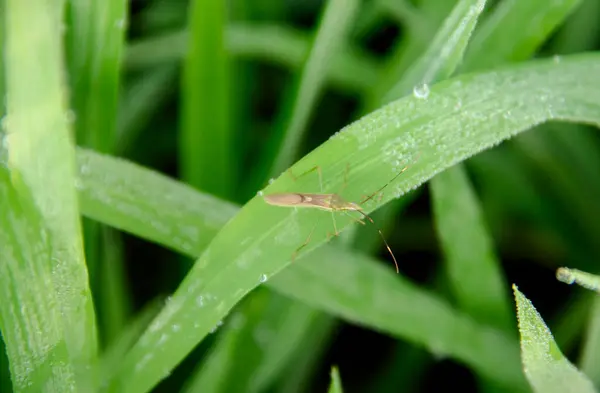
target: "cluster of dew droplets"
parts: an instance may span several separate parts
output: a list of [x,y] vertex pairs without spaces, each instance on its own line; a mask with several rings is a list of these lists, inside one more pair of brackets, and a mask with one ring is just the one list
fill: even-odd
[[223,325],[223,321],[221,320],[219,320],[215,326],[210,330],[210,333],[213,334]]

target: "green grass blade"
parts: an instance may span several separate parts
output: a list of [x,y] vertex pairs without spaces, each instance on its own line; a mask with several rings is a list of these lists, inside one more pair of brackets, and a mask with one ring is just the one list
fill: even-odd
[[584,338],[584,343],[581,356],[580,365],[582,371],[593,381],[596,386],[600,386],[600,297],[596,296],[592,306],[587,328]]
[[513,285],[517,307],[517,312],[521,337],[521,347],[524,371],[534,391],[541,393],[564,393],[568,392],[577,393],[592,393],[597,392],[587,377],[574,367],[563,355],[553,339],[552,335],[539,314],[529,300]]
[[187,17],[188,6],[187,2],[177,0],[175,1],[166,1],[161,0],[149,2],[139,14],[140,23],[145,33],[151,34],[157,31],[167,30],[183,26],[186,22]]
[[343,392],[340,375],[339,374],[338,368],[334,366],[331,370],[331,382],[329,388],[328,393],[343,393]]
[[229,59],[225,49],[224,38],[227,6],[225,1],[203,0],[193,0],[190,5],[189,24],[191,33],[187,44],[189,49],[183,67],[181,99],[182,103],[181,124],[179,138],[179,168],[182,178],[193,186],[223,197],[229,197],[233,191],[230,187],[237,182],[232,130],[229,120],[229,108],[230,102],[228,81]]
[[220,228],[237,212],[238,208],[234,205],[197,192],[190,187],[124,160],[115,158],[111,159],[89,150],[79,149],[78,158],[79,179],[77,185],[80,192],[79,196],[82,212],[85,216],[111,226],[153,241],[189,255],[199,255],[206,247]]
[[[110,0],[101,2],[79,1],[69,1],[67,37],[71,72],[70,76],[73,94],[71,104],[74,111],[75,126],[78,143],[102,152],[110,153],[116,150],[117,132],[116,123],[120,81],[121,64],[124,45],[128,2],[124,0]],[[122,260],[116,256],[120,254],[115,243],[105,242],[107,236],[114,238],[119,236],[88,221],[83,221],[86,257],[99,316],[101,337],[102,342],[110,341],[123,326],[126,316],[129,300],[125,290],[119,286],[124,286]],[[112,291],[106,291],[110,287]]]
[[3,229],[0,233],[0,320],[0,328],[6,347],[12,378],[14,390],[20,392],[35,392],[44,391],[53,392],[76,391],[75,368],[68,353],[59,300],[53,284],[51,249],[43,222],[31,199],[23,192],[19,193],[11,183],[10,174],[4,167],[0,167],[0,199],[4,202],[0,211],[0,225]]
[[[549,119],[561,119],[599,124],[597,101],[600,102],[600,93],[593,88],[595,71],[600,70],[600,57],[591,54],[564,59],[558,65],[551,61],[541,61],[480,75],[467,75],[435,85],[426,101],[412,96],[397,101],[349,126],[299,162],[293,169],[295,173],[301,173],[317,164],[322,165],[326,191],[337,190],[343,185],[346,163],[352,168],[345,193],[349,200],[359,200],[360,196],[385,184],[404,164],[399,160],[414,158],[417,151],[423,152],[420,160],[411,167],[382,199],[364,208],[367,212],[414,187],[446,168],[517,133]],[[259,197],[255,197],[215,237],[172,298],[170,302],[126,358],[118,380],[121,389],[131,392],[145,391],[153,386],[189,352],[245,294],[289,264],[293,252],[305,239],[319,217],[328,219],[329,215],[316,211],[297,211],[269,206]],[[318,179],[306,177],[296,181],[284,175],[262,192],[301,190],[307,192],[318,189]],[[181,241],[173,242],[172,226],[180,226],[179,221],[145,219],[139,229],[147,235],[153,223],[160,228],[161,241],[168,241],[171,246],[183,245]],[[331,224],[317,226],[307,251],[324,243]],[[96,210],[106,213],[99,218],[106,222],[111,218],[108,209],[113,201],[96,200]],[[338,229],[343,229],[353,221],[342,217],[337,219]],[[165,202],[181,197],[163,190]],[[180,325],[180,333],[175,335],[170,330],[173,324]],[[462,110],[455,109],[457,99],[462,102]],[[108,177],[105,172],[98,183],[105,189],[102,178]],[[147,188],[139,200],[148,199]],[[164,211],[166,205],[158,205],[158,211]],[[189,200],[182,200],[182,204],[190,206]],[[90,187],[83,182],[83,191]],[[154,348],[150,355],[147,348]],[[181,221],[189,223],[190,218]]]
[[[379,106],[406,95],[409,91],[413,90],[413,94],[425,96],[429,93],[429,84],[435,81],[446,79],[453,73],[463,57],[466,46],[480,14],[484,8],[485,1],[463,0],[458,2],[437,33],[432,42],[425,52],[386,93],[377,104]],[[390,222],[392,217],[396,217],[402,205],[398,203],[393,203],[384,207],[381,212],[384,222]],[[366,244],[368,238],[362,234],[356,238],[355,243]],[[361,232],[366,232],[366,227]]]
[[[80,201],[85,215],[154,241],[191,256],[198,255],[222,226],[235,214],[237,208],[230,204],[199,193],[182,184],[123,160],[108,157],[80,148],[79,153],[80,183]],[[296,333],[292,333],[288,329],[300,329],[304,324],[301,319],[311,320],[315,317],[303,311],[305,306],[289,305],[288,312],[294,314],[288,318],[296,321],[288,324],[291,328],[279,327],[277,337],[285,341],[294,339]],[[268,365],[281,359],[284,354],[265,354],[264,379],[268,381],[276,367]],[[278,348],[288,348],[290,343],[274,346],[276,353]],[[107,206],[111,206],[117,210],[107,211]],[[171,216],[165,221],[165,215]],[[166,208],[155,208],[162,205]]]
[[516,341],[499,330],[475,322],[468,316],[453,308],[440,297],[422,289],[402,278],[394,275],[390,269],[377,264],[370,258],[331,247],[322,247],[300,263],[292,265],[272,280],[273,289],[349,321],[422,345],[439,357],[450,357],[467,364],[474,370],[500,383],[514,391],[522,391],[525,384],[518,362],[518,346]]
[[[493,204],[504,206],[501,213],[505,218],[507,210],[513,216],[522,217],[536,227],[541,229],[546,234],[537,239],[532,239],[541,253],[539,259],[544,260],[550,260],[556,255],[561,261],[567,253],[580,264],[589,263],[589,251],[581,246],[580,236],[572,230],[571,226],[564,216],[559,214],[552,201],[547,197],[546,193],[531,181],[532,177],[530,172],[523,170],[523,165],[516,155],[509,149],[502,152],[492,151],[475,157],[470,161],[472,170],[477,176],[478,182]],[[529,232],[525,232],[515,239],[523,238]],[[530,249],[527,254],[532,255]],[[533,241],[529,241],[530,246]]]
[[95,383],[98,391],[102,391],[106,384],[118,371],[120,360],[137,340],[148,326],[161,309],[165,302],[163,298],[156,298],[145,305],[141,311],[131,319],[125,327],[119,331],[118,337],[108,344],[106,348],[97,360],[97,365],[94,370]]
[[102,311],[104,319],[102,322],[103,336],[106,342],[110,343],[118,337],[122,329],[126,327],[127,320],[132,313],[132,302],[127,284],[124,268],[123,244],[119,233],[108,228],[101,228],[100,239],[104,249],[101,255],[101,263],[104,265],[100,268],[98,280],[100,292],[96,295],[102,307]]
[[372,391],[380,393],[396,393],[398,386],[402,386],[404,391],[413,392],[417,391],[420,382],[425,378],[426,372],[433,363],[433,357],[424,348],[411,345],[405,342],[396,342],[394,346],[392,357],[382,369],[378,371],[378,376],[369,388]]
[[576,288],[573,292],[557,309],[552,318],[548,323],[548,326],[553,333],[556,343],[566,353],[570,353],[577,348],[581,340],[582,332],[585,328],[590,315],[590,311],[596,294],[580,288]]
[[511,313],[508,294],[505,287],[500,265],[493,249],[493,243],[483,219],[476,195],[463,168],[453,168],[431,179],[431,188],[434,214],[437,230],[447,263],[447,267],[453,294],[463,310],[481,322],[508,331],[512,331],[514,322]]
[[75,155],[69,132],[69,120],[64,92],[61,36],[57,19],[53,15],[53,9],[47,1],[35,1],[7,0],[6,5],[6,47],[5,58],[7,89],[7,141],[9,145],[9,166],[13,176],[21,179],[24,190],[31,195],[41,215],[50,240],[53,282],[65,326],[69,333],[66,338],[71,359],[81,370],[85,370],[94,358],[97,350],[95,319],[84,257],[75,189]]
[[303,304],[294,302],[270,291],[265,290],[256,292],[244,301],[241,307],[230,316],[224,323],[223,331],[206,362],[199,371],[186,391],[190,393],[204,391],[207,386],[215,386],[210,392],[262,392],[273,383],[274,379],[289,363],[290,358],[297,349],[303,346],[302,339],[306,329],[312,325],[318,313]]
[[333,336],[337,324],[335,319],[321,312],[320,316],[315,320],[310,329],[305,332],[306,333],[302,341],[304,348],[311,348],[311,351],[298,351],[295,355],[292,364],[287,366],[286,370],[280,381],[275,388],[276,391],[283,393],[298,393],[307,391],[313,378],[320,368],[321,359],[326,356],[326,352],[329,348],[329,343],[333,340]]
[[522,1],[518,0],[508,0],[500,3],[482,23],[479,29],[475,33],[462,69],[470,71],[494,67],[509,62],[517,62],[528,58],[566,18],[580,4],[582,0],[560,0],[550,3],[545,0]]
[[218,347],[211,350],[206,361],[201,365],[199,370],[188,381],[183,389],[183,393],[198,393],[203,391],[216,392],[221,392],[228,378],[227,373],[232,366],[231,363],[235,361],[231,355],[235,350],[235,347],[238,343],[237,336],[230,334],[225,334],[218,342]]
[[[520,137],[514,143],[525,160],[525,163],[531,166],[533,170],[545,176],[549,176],[553,179],[546,187],[552,190],[557,199],[563,199],[564,210],[577,218],[576,224],[568,229],[575,234],[580,249],[591,249],[598,253],[600,249],[593,231],[600,231],[600,223],[598,219],[600,212],[596,204],[592,202],[592,195],[600,196],[600,184],[592,178],[586,178],[585,173],[589,171],[584,162],[593,163],[597,153],[592,153],[589,157],[573,159],[583,150],[574,148],[573,143],[577,139],[577,135],[570,137],[570,143],[560,142],[560,139],[555,137],[558,132],[567,132],[572,131],[567,129],[553,130],[552,125],[544,125],[542,132],[533,133]],[[581,188],[584,183],[588,193],[580,193]],[[578,132],[580,138],[583,132]]]
[[448,15],[457,0],[451,0],[442,2],[433,0],[435,1],[423,1],[419,10],[423,19],[428,20],[427,29],[421,28],[418,34],[413,33],[410,31],[400,37],[394,48],[388,56],[376,81],[365,97],[364,105],[366,113],[379,107],[382,100],[385,95],[394,84],[403,76],[406,71],[425,50],[437,31],[436,27],[442,25],[443,21]]
[[486,0],[462,0],[459,1],[436,34],[431,44],[425,52],[405,73],[384,96],[382,104],[388,103],[405,95],[413,89],[415,94],[428,94],[427,90],[430,83],[447,78],[454,73],[454,71],[463,58],[464,52],[469,41],[478,19],[485,6]]
[[[6,95],[5,65],[4,60],[0,61],[0,95],[5,98]],[[6,55],[6,29],[4,23],[3,26],[0,30],[0,54],[2,57],[4,59]],[[4,99],[0,104],[0,120],[2,120],[6,113],[6,103]],[[4,0],[0,0],[0,15],[5,15],[6,12],[5,7]],[[0,134],[3,134],[4,130],[4,123],[0,125]]]
[[428,19],[408,1],[383,0],[379,0],[376,2],[383,12],[387,14],[408,30],[408,34],[414,36],[416,40],[426,42],[430,35],[432,28]]
[[[277,378],[290,376],[288,370],[294,370],[294,374],[304,376],[307,381],[311,370],[302,367],[302,360],[306,353],[306,348],[311,348],[310,354],[317,354],[315,358],[309,357],[314,361],[307,364],[311,365],[322,354],[321,348],[325,347],[332,325],[331,318],[316,310],[300,302],[293,302],[288,300],[287,315],[279,330],[273,337],[258,373],[257,392],[269,386]],[[309,344],[315,344],[312,348]]]
[[[437,225],[437,229],[448,264],[451,285],[461,308],[483,323],[507,330],[512,326],[507,293],[503,289],[502,275],[491,246],[491,241],[483,222],[475,194],[461,165],[458,165],[433,178],[431,182],[432,197]],[[425,53],[390,92],[387,97],[392,98],[403,95],[413,86],[420,86],[420,89],[428,89],[428,84],[436,80],[448,78],[455,70],[462,58],[472,32],[485,5],[485,1],[459,1],[436,36],[432,44]],[[429,93],[415,88],[414,95]]]
[[[238,22],[228,26],[226,33],[226,47],[232,57],[251,59],[281,65],[287,68],[298,69],[302,66],[310,47],[310,35],[295,29],[281,25],[271,24],[251,24]],[[340,89],[360,92],[369,89],[376,79],[379,71],[377,63],[357,48],[348,46],[343,48],[331,59],[331,63],[327,69],[327,78],[332,85]],[[129,69],[138,69],[180,61],[186,52],[187,33],[182,31],[141,40],[130,44],[126,53],[125,65]]]
[[595,46],[600,30],[600,2],[596,0],[582,0],[581,5],[576,8],[559,31],[554,39],[553,49],[561,54],[569,54],[589,50]]
[[276,124],[269,147],[275,151],[274,155],[269,153],[261,155],[266,158],[259,167],[259,171],[266,169],[266,173],[259,173],[256,179],[259,186],[267,179],[278,175],[291,165],[296,159],[311,115],[317,103],[325,83],[330,60],[345,41],[359,5],[359,0],[331,0],[326,3],[312,46],[296,83],[296,87],[290,91],[291,96],[284,98],[284,107],[280,111],[280,117]]
[[124,45],[127,9],[128,2],[124,0],[90,1],[69,0],[70,14],[67,40],[70,44],[71,74],[73,89],[73,98],[72,103],[76,118],[77,139],[79,143],[102,152],[110,152],[114,150],[116,138],[116,117],[121,65]]
[[117,154],[128,152],[134,144],[144,127],[147,126],[152,119],[151,115],[163,104],[169,96],[173,95],[177,71],[176,66],[168,65],[145,73],[143,75],[126,87],[119,108],[117,122],[117,142],[116,144]]
[[[9,367],[9,362],[7,356],[6,347],[4,342],[2,338],[0,341],[0,388],[2,392],[11,393],[13,392],[12,384],[11,379]],[[2,337],[0,334],[1,339]]]

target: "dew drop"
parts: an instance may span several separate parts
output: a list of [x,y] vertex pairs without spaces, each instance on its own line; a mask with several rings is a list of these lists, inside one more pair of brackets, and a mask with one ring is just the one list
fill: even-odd
[[272,178],[270,179],[269,179],[268,183],[269,185],[273,183],[273,182],[276,180]]
[[220,326],[221,327],[223,325],[223,321],[221,319],[216,325],[216,326],[212,328],[210,332],[211,334],[216,332]]
[[260,281],[261,283],[265,283],[267,280],[267,276],[266,274],[262,274],[260,277]]
[[264,191],[260,190],[257,192],[257,195],[262,197],[263,196],[263,192]]
[[413,89],[413,94],[416,98],[421,99],[427,99],[429,95],[430,92],[428,84],[420,84],[422,85],[415,86]]
[[204,307],[204,296],[200,295],[196,298],[196,303],[200,308]]

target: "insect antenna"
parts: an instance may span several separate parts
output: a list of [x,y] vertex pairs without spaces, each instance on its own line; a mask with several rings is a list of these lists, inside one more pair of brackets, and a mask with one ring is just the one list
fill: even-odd
[[[357,209],[358,210],[352,210],[359,213],[364,217],[372,224],[374,225],[392,258],[396,269],[396,272],[399,273],[399,266],[394,254],[393,253],[382,232],[379,227],[375,224],[374,220],[368,215],[362,211]],[[349,213],[345,211],[345,213],[354,219],[357,219],[353,217],[349,214]]]

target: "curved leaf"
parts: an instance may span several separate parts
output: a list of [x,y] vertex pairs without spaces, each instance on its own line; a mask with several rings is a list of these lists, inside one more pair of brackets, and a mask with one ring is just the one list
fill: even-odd
[[572,365],[564,356],[555,342],[551,333],[530,301],[513,285],[517,306],[517,311],[521,336],[521,345],[523,364],[526,375],[534,391],[541,393],[595,393],[596,391],[589,379]]
[[[466,75],[435,85],[427,98],[408,97],[398,100],[350,125],[298,162],[292,169],[298,175],[319,164],[322,168],[326,193],[342,189],[347,167],[350,172],[344,194],[349,201],[359,201],[361,196],[377,190],[409,162],[414,164],[382,195],[364,208],[367,212],[419,185],[444,169],[517,133],[549,119],[571,120],[596,124],[600,123],[600,90],[595,88],[595,76],[600,70],[600,56],[591,54],[565,59],[558,64],[551,61],[539,61],[491,73]],[[291,263],[292,254],[315,227],[311,243],[303,250],[305,254],[326,241],[327,232],[331,231],[330,216],[319,211],[286,209],[267,205],[261,196],[257,196],[246,204],[240,211],[216,236],[173,296],[170,302],[127,356],[116,385],[127,392],[143,392],[152,387],[176,365],[218,322],[246,293]],[[315,192],[319,190],[318,179],[307,176],[295,181],[285,174],[261,192]],[[341,216],[337,221],[337,229],[343,229],[355,220]],[[173,335],[172,327],[175,323],[181,330]],[[420,152],[420,160],[413,162]]]

